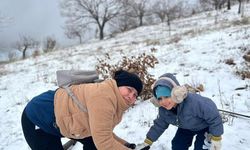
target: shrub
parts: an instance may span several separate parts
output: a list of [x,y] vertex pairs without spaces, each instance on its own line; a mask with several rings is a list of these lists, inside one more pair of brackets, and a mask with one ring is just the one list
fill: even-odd
[[102,76],[104,79],[108,78],[113,77],[115,72],[121,69],[134,73],[138,75],[142,81],[144,85],[142,92],[140,96],[141,99],[144,100],[148,99],[152,97],[151,85],[155,82],[155,79],[153,79],[153,75],[149,74],[148,69],[150,68],[154,68],[155,66],[158,62],[157,58],[153,55],[147,55],[144,53],[137,56],[138,57],[133,56],[130,58],[126,57],[128,56],[123,56],[122,60],[117,63],[118,64],[113,65],[108,63],[108,61],[112,62],[112,60],[108,53],[106,54],[104,59],[98,59],[98,63],[99,63],[96,67],[97,72],[102,75]]
[[235,61],[231,58],[228,59],[227,58],[224,62],[226,63],[224,64],[233,65],[237,65],[233,62]]
[[32,54],[32,55],[34,58],[40,55],[40,54],[39,50],[35,50]]
[[8,58],[10,62],[12,62],[18,59],[17,58],[16,52],[12,51],[11,50],[8,54]]
[[48,36],[44,42],[44,51],[45,53],[53,51],[55,49],[56,45],[57,42],[55,38],[51,37]]

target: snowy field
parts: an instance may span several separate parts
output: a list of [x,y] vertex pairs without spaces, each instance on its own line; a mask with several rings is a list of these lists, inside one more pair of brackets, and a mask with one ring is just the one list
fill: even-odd
[[[216,12],[206,12],[189,18],[179,19],[172,22],[172,27],[171,36],[169,36],[168,27],[166,23],[152,26],[141,27],[121,34],[116,35],[116,37],[99,41],[92,41],[88,43],[63,49],[34,58],[30,58],[23,60],[0,66],[0,114],[1,118],[0,123],[0,150],[28,150],[29,148],[24,139],[22,132],[20,120],[21,114],[28,101],[33,97],[49,89],[57,89],[55,71],[61,69],[93,69],[97,63],[97,58],[104,58],[105,53],[109,53],[113,62],[117,62],[124,56],[137,56],[143,52],[150,54],[150,48],[156,48],[157,50],[154,54],[160,62],[155,68],[149,72],[157,77],[166,72],[176,73],[177,78],[181,84],[187,83],[192,85],[203,84],[205,88],[201,95],[208,96],[216,103],[218,108],[241,113],[246,115],[250,115],[250,79],[241,80],[243,79],[234,72],[243,68],[245,64],[242,57],[244,53],[244,47],[250,49],[250,24],[242,24],[238,23],[242,18],[237,13],[238,6],[234,6],[230,11],[224,10],[218,13],[218,23],[215,25],[215,18]],[[157,109],[148,101],[138,101],[135,106],[126,112],[122,121],[115,129],[116,134],[128,141],[134,143],[141,143],[157,115]],[[223,142],[222,150],[249,150],[250,144],[250,119],[239,117],[225,116]],[[153,150],[171,150],[171,141],[176,131],[176,127],[170,126],[152,147]],[[225,64],[225,59],[233,59],[236,65],[233,66]],[[246,5],[245,12],[245,16],[250,17],[250,5]],[[71,150],[81,150],[81,144],[77,143]],[[248,87],[242,90],[234,90],[240,87]]]

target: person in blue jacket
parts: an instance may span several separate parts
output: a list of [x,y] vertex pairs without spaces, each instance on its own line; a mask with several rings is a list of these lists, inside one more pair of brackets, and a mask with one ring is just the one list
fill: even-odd
[[146,135],[146,138],[143,143],[137,145],[135,149],[142,150],[148,150],[152,144],[156,141],[169,126],[170,124],[174,125],[178,127],[177,131],[172,141],[172,150],[187,150],[192,144],[192,142],[195,135],[196,139],[194,143],[194,150],[201,150],[205,149],[212,150],[221,150],[221,142],[223,131],[223,124],[222,119],[215,104],[211,99],[207,98],[195,93],[189,93],[185,87],[186,86],[181,86],[173,74],[167,73],[164,74],[152,85],[154,98],[150,101],[159,106],[159,112],[158,116],[154,121],[154,123]]
[[[121,121],[123,112],[134,104],[138,95],[140,94],[143,88],[143,83],[139,77],[135,74],[124,70],[120,70],[114,73],[114,79],[108,79],[100,83],[72,85],[71,87],[72,91],[77,96],[88,110],[87,112],[82,112],[77,106],[64,89],[60,88],[54,91],[50,90],[32,98],[25,107],[22,114],[21,121],[24,138],[29,146],[33,150],[64,150],[61,140],[62,137],[73,139],[83,144],[83,150],[110,150],[114,149],[125,150],[134,149],[136,145],[128,142],[120,138],[113,133],[113,128]],[[69,129],[72,129],[72,133],[76,134],[75,139],[70,136],[65,136],[62,132],[62,128],[66,128],[64,126],[60,126],[56,120],[60,117],[63,118],[71,118],[64,121]],[[63,110],[61,116],[58,116],[58,109]],[[78,136],[78,134],[83,133],[82,137]],[[90,90],[94,93],[89,94]],[[95,109],[99,111],[94,113]],[[107,120],[106,118],[111,118],[111,120]],[[62,105],[58,105],[59,101]],[[100,120],[100,118],[104,118],[104,120]],[[98,137],[98,135],[102,135],[102,137]],[[101,100],[103,102],[99,105]],[[74,118],[70,117],[74,115]],[[106,148],[111,147],[113,148]]]

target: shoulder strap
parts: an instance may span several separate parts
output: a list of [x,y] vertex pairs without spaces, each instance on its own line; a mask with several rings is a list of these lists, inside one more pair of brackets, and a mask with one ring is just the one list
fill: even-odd
[[72,98],[73,102],[77,105],[80,110],[84,112],[88,112],[86,107],[81,103],[73,93],[69,87],[70,86],[62,86],[62,88],[63,88],[67,91],[68,95]]

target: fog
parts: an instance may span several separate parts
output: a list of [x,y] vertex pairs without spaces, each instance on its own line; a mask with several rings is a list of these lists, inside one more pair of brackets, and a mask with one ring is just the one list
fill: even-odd
[[61,44],[67,44],[69,41],[64,34],[62,27],[64,23],[64,18],[60,16],[59,4],[59,0],[0,0],[0,12],[5,16],[12,18],[10,22],[6,23],[7,25],[0,27],[0,42],[2,49],[10,46],[16,41],[17,41],[20,35],[27,35],[33,37],[38,40],[43,40],[47,36],[52,36],[56,38]]
[[[64,18],[60,16],[59,0],[0,0],[0,17],[5,16],[12,19],[2,25],[0,21],[0,61],[2,56],[6,56],[7,52],[10,51],[10,47],[13,47],[14,43],[19,40],[19,37],[23,35],[32,37],[41,42],[43,40],[48,36],[52,36],[56,39],[60,46],[66,46],[72,44],[77,43],[77,41],[73,42],[73,40],[69,40],[64,34],[64,32],[62,28],[64,24]],[[182,0],[187,3],[188,1],[189,5],[193,3],[193,4],[197,2],[197,0]]]

